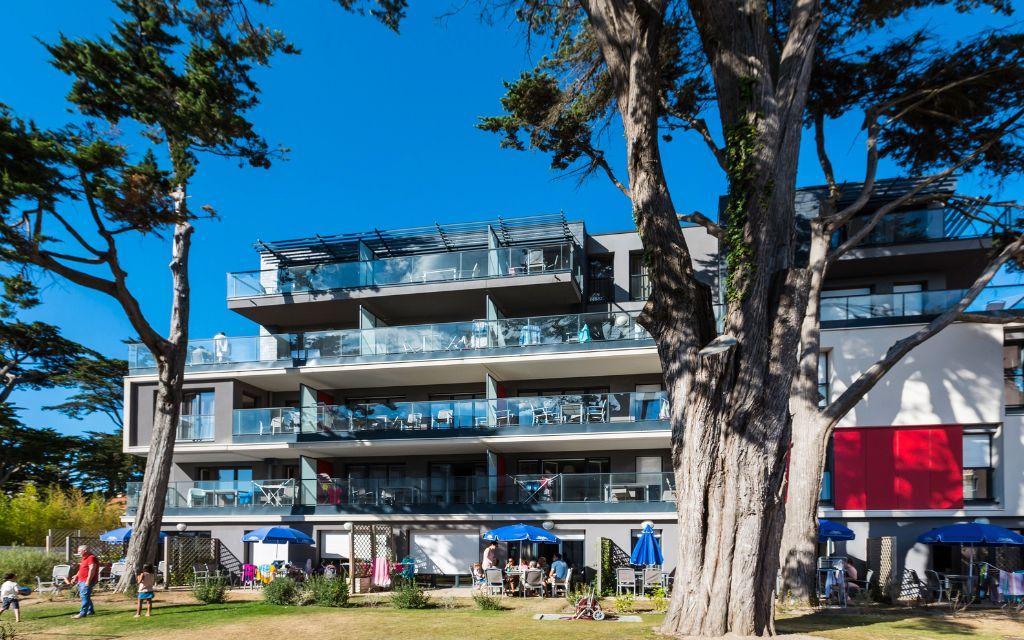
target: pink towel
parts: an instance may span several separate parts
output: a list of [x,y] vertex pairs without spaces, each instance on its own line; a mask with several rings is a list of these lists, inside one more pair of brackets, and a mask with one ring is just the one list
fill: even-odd
[[382,587],[388,587],[392,584],[389,570],[390,567],[387,558],[378,557],[373,559],[372,585]]

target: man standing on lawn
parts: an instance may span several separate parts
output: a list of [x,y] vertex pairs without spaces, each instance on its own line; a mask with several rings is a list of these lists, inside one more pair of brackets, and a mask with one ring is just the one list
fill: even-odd
[[[79,619],[95,613],[91,597],[93,588],[98,580],[98,573],[99,567],[97,558],[91,552],[87,545],[79,545],[76,555],[82,557],[75,578],[81,599],[81,611],[71,618]],[[65,578],[66,583],[71,584],[71,579]]]

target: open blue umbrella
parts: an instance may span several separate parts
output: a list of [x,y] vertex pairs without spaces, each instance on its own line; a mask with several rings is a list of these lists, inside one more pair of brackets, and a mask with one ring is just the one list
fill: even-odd
[[652,526],[648,524],[643,529],[632,551],[630,558],[630,564],[638,566],[661,566],[664,562],[664,557],[659,543],[656,537]]
[[252,531],[242,536],[242,542],[258,542],[270,544],[284,544],[288,543],[295,544],[314,545],[315,541],[308,535],[301,531],[289,527],[277,526],[272,526],[268,527],[263,527]]
[[917,537],[918,542],[929,544],[961,544],[975,546],[1014,546],[1024,545],[1024,536],[1002,527],[985,523],[974,522],[949,525],[933,529]]
[[532,542],[549,543],[553,543],[557,544],[560,540],[557,536],[541,528],[528,525],[521,523],[498,528],[487,532],[483,534],[482,538],[489,541],[502,542],[527,541]]
[[819,519],[818,524],[818,542],[837,541],[835,540],[847,541],[855,539],[855,535],[853,531],[842,524],[825,519]]
[[[103,533],[99,536],[100,541],[110,543],[124,543],[129,541],[132,531],[132,527],[123,527]],[[161,530],[159,540],[163,540],[167,534]]]

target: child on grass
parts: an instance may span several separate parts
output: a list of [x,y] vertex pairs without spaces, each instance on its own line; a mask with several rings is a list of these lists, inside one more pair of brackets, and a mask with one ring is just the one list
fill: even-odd
[[19,601],[20,597],[21,589],[17,583],[15,574],[11,573],[7,573],[3,578],[3,582],[0,586],[0,599],[2,599],[2,606],[0,606],[0,615],[9,609],[13,609],[15,618],[15,622],[20,622],[20,605]]
[[154,593],[155,576],[152,565],[147,564],[142,567],[142,572],[137,575],[138,591],[137,609],[135,617],[141,617],[143,601],[146,605],[146,617],[150,617],[151,613]]

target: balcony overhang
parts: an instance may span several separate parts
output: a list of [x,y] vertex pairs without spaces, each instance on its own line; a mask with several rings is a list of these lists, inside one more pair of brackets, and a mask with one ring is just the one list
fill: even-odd
[[497,305],[511,315],[551,314],[569,311],[582,301],[582,291],[570,271],[468,280],[446,281],[308,292],[294,292],[235,298],[228,299],[228,308],[266,327],[272,327],[276,330],[338,328],[345,319],[356,320],[359,306],[365,307],[389,325],[397,325],[464,320],[485,316],[485,297],[489,295]]

